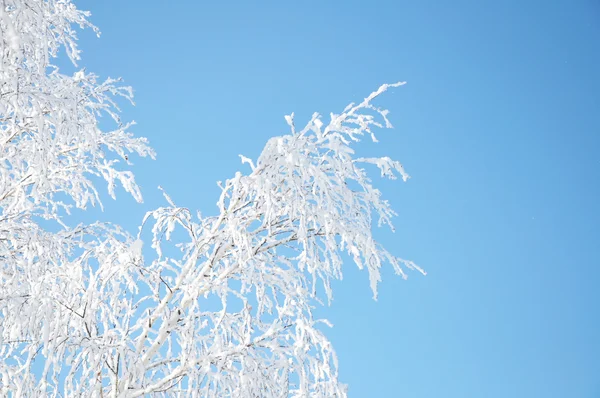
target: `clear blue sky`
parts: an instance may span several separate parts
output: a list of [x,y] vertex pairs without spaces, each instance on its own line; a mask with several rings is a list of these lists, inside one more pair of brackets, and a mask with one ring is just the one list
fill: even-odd
[[124,107],[124,118],[137,120],[136,134],[148,136],[158,153],[157,161],[137,160],[135,170],[147,201],[139,206],[121,192],[118,202],[107,201],[103,219],[120,222],[135,230],[145,211],[163,204],[156,186],[162,184],[178,204],[214,213],[218,190],[215,182],[243,169],[237,154],[256,157],[269,137],[288,132],[282,115],[295,111],[299,122],[317,110],[325,115],[365,96],[384,82],[408,81],[407,85],[386,94],[378,103],[390,109],[395,129],[378,133],[381,144],[363,148],[399,159],[413,178],[407,182],[383,182],[380,186],[398,212],[396,234],[377,233],[394,253],[415,261],[429,272],[427,277],[414,274],[405,282],[386,269],[378,303],[371,300],[367,275],[347,266],[344,281],[335,285],[335,303],[323,313],[336,325],[329,333],[340,355],[342,380],[350,384],[351,397],[499,397],[600,397],[600,213],[598,209],[600,181],[600,2],[591,0],[553,1],[370,1],[234,2],[108,0],[79,2],[80,8],[90,9],[103,34],[99,41],[89,33],[82,35],[83,65],[103,76],[121,76],[136,89],[137,107]]

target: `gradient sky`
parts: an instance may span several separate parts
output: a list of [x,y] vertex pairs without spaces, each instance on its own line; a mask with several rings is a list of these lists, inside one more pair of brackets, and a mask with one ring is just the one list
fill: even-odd
[[363,98],[384,82],[407,81],[407,85],[390,91],[376,103],[389,109],[394,130],[379,131],[380,145],[364,143],[363,151],[394,157],[402,162],[412,178],[406,183],[382,181],[378,185],[398,212],[395,235],[382,230],[376,233],[394,254],[413,260],[429,272],[425,277],[413,272],[405,282],[385,269],[378,302],[372,301],[367,275],[348,263],[343,281],[335,284],[334,305],[320,312],[336,325],[328,333],[339,353],[341,379],[349,385],[350,397],[499,397],[600,397],[600,244],[598,198],[600,191],[600,2],[594,0],[520,1],[325,1],[235,2],[107,0],[78,2],[80,8],[92,10],[92,20],[104,32],[99,40],[89,32],[82,34],[83,66],[103,77],[122,77],[135,88],[137,106],[124,106],[124,118],[137,120],[136,134],[148,137],[158,153],[157,161],[137,160],[134,170],[143,189],[145,204],[139,205],[121,191],[117,203],[107,199],[105,213],[84,215],[122,223],[134,232],[145,211],[165,204],[156,186],[162,185],[178,204],[214,215],[218,189],[215,183],[243,169],[237,154],[256,158],[269,137],[288,132],[283,116],[294,111],[298,125],[315,111],[327,115]]

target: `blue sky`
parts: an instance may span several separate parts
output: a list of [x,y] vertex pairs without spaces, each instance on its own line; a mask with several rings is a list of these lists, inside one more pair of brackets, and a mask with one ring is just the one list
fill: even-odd
[[105,0],[79,2],[104,33],[99,41],[89,32],[82,35],[83,65],[102,76],[121,77],[136,90],[136,107],[124,106],[124,118],[138,121],[135,133],[148,137],[158,153],[157,161],[137,160],[134,170],[143,189],[145,204],[139,205],[122,193],[115,203],[108,198],[102,219],[120,222],[134,231],[146,211],[164,204],[156,187],[161,184],[179,205],[214,213],[218,190],[215,183],[243,169],[237,154],[256,157],[269,137],[287,132],[283,115],[295,112],[299,124],[315,110],[326,115],[368,95],[382,83],[406,80],[408,85],[389,91],[378,103],[390,110],[395,129],[379,132],[380,145],[365,144],[363,149],[399,159],[412,177],[407,183],[382,181],[379,185],[398,213],[395,233],[376,233],[392,252],[418,263],[429,272],[425,278],[414,272],[406,282],[385,270],[378,303],[371,300],[367,275],[349,264],[343,281],[335,285],[335,302],[323,312],[336,326],[329,333],[341,360],[341,376],[352,397],[600,397],[600,260],[598,196],[600,192],[600,4],[596,1],[428,1],[182,2]]

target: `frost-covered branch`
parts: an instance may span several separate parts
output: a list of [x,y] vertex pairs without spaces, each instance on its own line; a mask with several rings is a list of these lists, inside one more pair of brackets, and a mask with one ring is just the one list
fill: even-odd
[[[378,217],[377,223],[391,225],[392,210],[371,182],[361,164],[370,163],[379,167],[383,176],[409,178],[399,163],[388,158],[356,158],[350,145],[366,134],[374,138],[371,127],[390,127],[385,111],[372,106],[370,102],[394,84],[383,86],[358,105],[350,105],[325,127],[317,113],[301,131],[295,131],[293,115],[286,117],[292,134],[271,139],[256,162],[242,156],[242,162],[250,164],[251,172],[246,175],[239,173],[221,185],[222,191],[217,204],[220,213],[213,217],[193,216],[188,209],[178,207],[167,197],[170,206],[148,213],[144,226],[153,218],[152,236],[157,258],[146,266],[148,274],[158,275],[166,290],[158,282],[154,288],[156,301],[138,327],[135,351],[139,366],[124,374],[126,391],[138,397],[171,384],[190,392],[199,391],[208,396],[345,396],[345,387],[338,382],[335,352],[312,315],[313,305],[320,303],[321,291],[327,300],[332,299],[331,280],[341,278],[344,252],[368,272],[373,292],[376,297],[381,265],[388,263],[405,278],[404,269],[420,269],[411,262],[396,258],[372,238],[373,214]],[[188,237],[177,240],[178,256],[166,245],[178,228]],[[380,123],[368,111],[372,111],[384,120]]]
[[[106,296],[106,283],[112,284],[122,276],[127,284],[127,266],[121,272],[112,267],[128,260],[134,240],[118,227],[107,225],[67,226],[63,216],[74,206],[81,208],[100,203],[100,195],[92,182],[93,175],[105,179],[112,197],[118,182],[140,202],[141,194],[129,170],[119,168],[119,160],[127,162],[129,153],[154,156],[145,139],[133,137],[129,130],[132,123],[123,123],[119,118],[116,97],[131,101],[131,90],[112,78],[100,83],[95,75],[82,70],[70,76],[61,73],[52,62],[62,47],[74,63],[79,57],[73,24],[95,28],[86,21],[87,13],[79,11],[69,0],[3,0],[0,9],[0,395],[25,396],[50,396],[89,387],[99,380],[95,372],[106,367],[116,372],[113,359],[106,356],[92,357],[115,344],[115,317],[123,307],[120,298]],[[112,131],[99,129],[99,118],[104,114],[114,121]]]
[[[111,224],[68,225],[63,216],[74,206],[81,208],[101,203],[101,195],[92,182],[103,177],[113,198],[117,182],[139,202],[142,197],[131,172],[120,164],[129,164],[129,155],[154,156],[146,141],[130,135],[131,124],[120,121],[117,99],[131,100],[131,91],[112,78],[101,83],[95,75],[82,70],[71,76],[63,75],[51,62],[62,46],[74,63],[79,57],[73,24],[90,27],[86,15],[67,0],[5,0],[0,10],[0,344],[0,395],[127,397],[145,396],[286,397],[346,397],[346,387],[339,382],[337,356],[323,330],[329,323],[313,316],[314,307],[332,300],[331,280],[341,278],[344,259],[367,271],[375,298],[382,265],[388,265],[405,278],[409,269],[423,270],[387,251],[372,235],[374,224],[390,226],[394,212],[369,179],[364,164],[377,165],[383,177],[408,179],[401,164],[388,158],[357,157],[352,147],[366,135],[376,142],[373,129],[391,127],[386,111],[371,104],[382,93],[403,83],[384,85],[358,104],[351,104],[325,124],[318,113],[299,131],[292,115],[286,117],[291,133],[270,139],[258,159],[240,158],[251,169],[222,183],[215,216],[206,217],[179,206],[165,194],[168,205],[148,213],[137,237]],[[106,114],[115,124],[110,132],[99,128],[99,117]],[[155,253],[143,256],[144,239]]]

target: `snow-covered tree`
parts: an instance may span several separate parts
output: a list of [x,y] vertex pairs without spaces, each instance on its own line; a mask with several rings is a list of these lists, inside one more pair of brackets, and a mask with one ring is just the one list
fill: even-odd
[[[386,112],[370,103],[385,90],[402,84],[383,85],[360,103],[350,105],[324,123],[318,113],[301,129],[297,129],[292,115],[286,117],[290,133],[270,139],[256,162],[241,156],[249,171],[222,182],[217,215],[207,217],[178,206],[165,194],[167,206],[148,213],[136,237],[115,225],[101,224],[68,226],[63,217],[74,206],[101,205],[94,176],[106,179],[111,197],[118,182],[139,201],[142,197],[130,171],[117,168],[128,161],[128,153],[154,155],[144,139],[134,138],[119,118],[115,97],[131,98],[131,91],[112,79],[102,82],[83,69],[72,76],[62,75],[52,61],[62,47],[75,64],[79,56],[73,24],[94,28],[69,0],[4,0],[0,12],[0,275],[0,394],[35,396],[336,397],[346,397],[346,387],[339,382],[336,354],[322,328],[329,322],[313,317],[314,307],[332,300],[331,280],[341,278],[343,259],[352,259],[361,269],[366,267],[375,297],[381,268],[386,262],[404,277],[404,269],[420,269],[411,262],[397,258],[375,241],[371,231],[374,223],[391,225],[392,211],[368,177],[363,165],[375,164],[383,176],[409,178],[399,163],[388,158],[363,158],[355,156],[351,146],[366,134],[375,140],[372,128],[390,127]],[[116,122],[113,131],[101,131],[97,118],[105,112]],[[147,238],[152,250],[142,254],[143,240]]]

